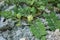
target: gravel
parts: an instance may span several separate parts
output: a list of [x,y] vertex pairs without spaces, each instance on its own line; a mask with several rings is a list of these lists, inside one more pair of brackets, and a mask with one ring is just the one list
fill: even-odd
[[[21,22],[22,23],[22,25],[24,25],[24,26],[19,26],[19,27],[14,26],[14,21],[11,20],[11,19],[7,19],[4,21],[4,17],[1,17],[1,20],[0,20],[0,34],[1,36],[0,36],[0,40],[21,40],[21,38],[27,38],[27,40],[39,40],[33,36],[33,34],[31,33],[30,29],[29,29],[28,24],[23,21],[23,22]],[[12,28],[11,30],[8,29]],[[4,30],[4,31],[1,31],[1,30]],[[4,21],[4,22],[3,21]]]
[[[40,40],[36,38],[35,38],[29,28],[28,24],[24,21],[20,22],[23,23],[21,24],[25,26],[20,26],[18,27],[14,26],[14,21],[10,20],[12,19],[7,19],[7,20],[3,22],[4,18],[5,17],[1,17],[0,22],[0,26],[1,24],[0,29],[0,40],[24,40],[22,39],[27,40]],[[60,38],[60,34],[59,29],[56,29],[56,31],[51,31],[47,30],[46,40],[47,39],[48,40],[59,40]],[[46,25],[47,24],[45,19],[41,18],[40,18],[42,22]],[[8,29],[6,28],[7,26],[5,25],[8,25],[9,26]],[[13,29],[9,30],[10,26]],[[6,29],[5,31],[1,31],[2,28],[3,30]]]
[[4,30],[5,29],[6,30],[14,27],[14,23],[16,23],[10,19],[7,19],[7,20],[3,17],[1,17],[0,24],[0,30]]
[[57,29],[53,32],[54,31],[47,31],[48,35],[46,36],[47,40],[60,40],[60,34],[59,29]]

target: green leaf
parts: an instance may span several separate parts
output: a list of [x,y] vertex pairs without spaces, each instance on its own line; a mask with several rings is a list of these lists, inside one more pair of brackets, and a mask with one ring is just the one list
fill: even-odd
[[36,38],[40,38],[44,35],[46,35],[46,30],[44,24],[40,21],[42,20],[38,19],[32,24],[31,24],[30,28],[33,34]]
[[31,3],[32,6],[35,0],[32,0]]
[[60,7],[60,3],[56,5],[58,6],[59,9]]
[[55,22],[56,28],[56,29],[60,29],[60,20],[58,20]]
[[17,27],[20,26],[21,26],[20,20],[16,25]]
[[41,39],[42,40],[46,40],[46,36],[42,36]]
[[59,28],[60,24],[59,26],[60,21],[59,23],[57,18],[59,17],[57,17],[55,12],[52,12],[49,14],[44,13],[43,15],[46,19],[47,23],[48,21],[48,26],[51,28],[49,29],[53,31],[58,28]]
[[45,10],[45,6],[41,6],[37,9],[44,10]]
[[1,13],[1,17],[2,16],[6,18],[12,18],[12,12],[10,11],[5,11]]
[[21,18],[21,14],[19,12],[16,16],[18,16],[16,17],[20,19]]
[[33,16],[31,15],[29,15],[27,16],[28,22],[31,22],[33,20]]

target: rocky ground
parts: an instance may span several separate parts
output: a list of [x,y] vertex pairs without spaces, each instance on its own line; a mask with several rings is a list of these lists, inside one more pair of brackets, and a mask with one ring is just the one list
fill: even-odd
[[[27,23],[24,21],[21,22],[23,26],[17,27],[16,27],[14,23],[16,22],[11,19],[4,20],[6,19],[4,17],[0,17],[0,40],[40,40],[36,38],[35,38],[31,32]],[[59,29],[54,30],[56,31],[51,31],[47,30],[47,32],[46,39],[49,40],[60,40],[60,33]],[[4,6],[4,5],[4,1],[3,1],[1,2],[0,3],[0,10],[2,5],[3,6],[5,7],[3,7],[2,11],[3,10],[5,10],[5,11],[13,9],[15,6],[15,5],[8,6],[6,5]],[[47,23],[45,19],[41,18],[42,22],[46,25],[47,25]],[[57,15],[59,18],[60,20],[60,14],[57,14]],[[51,12],[49,11],[47,10],[47,12]],[[46,28],[48,29],[48,25]]]
[[[1,29],[0,34],[0,40],[23,40],[24,39],[29,40],[38,40],[36,37],[35,39],[32,33],[31,34],[29,27],[28,26],[16,27],[14,25],[14,21],[13,21],[10,19],[9,19],[4,22],[3,23],[4,18],[2,17],[1,16],[0,25],[0,31]],[[27,24],[23,22],[22,25],[26,25]],[[22,39],[20,38],[24,38]],[[8,26],[7,27],[7,25],[8,25]]]

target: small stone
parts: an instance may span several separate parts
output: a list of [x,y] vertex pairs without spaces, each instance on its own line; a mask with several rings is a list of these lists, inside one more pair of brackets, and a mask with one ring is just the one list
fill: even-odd
[[4,11],[10,11],[11,10],[16,6],[14,5],[10,6]]
[[[0,30],[6,30],[14,27],[14,23],[16,23],[10,19],[6,19],[6,21],[4,17],[1,17],[0,24]],[[5,20],[5,21],[4,22],[4,20]]]
[[45,12],[50,13],[51,11],[47,9],[45,9]]
[[1,1],[0,4],[0,6],[4,5],[4,1]]
[[19,40],[29,40],[26,38],[22,38]]
[[7,40],[1,36],[0,35],[0,40]]
[[25,40],[25,38],[21,38],[20,40]]
[[59,36],[60,34],[59,29],[56,29],[54,33],[56,33],[54,34]]

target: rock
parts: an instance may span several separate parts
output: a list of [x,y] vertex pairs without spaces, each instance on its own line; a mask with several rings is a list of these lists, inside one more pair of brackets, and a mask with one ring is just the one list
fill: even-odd
[[6,20],[8,21],[8,26],[12,28],[13,28],[15,21],[14,21],[11,19]]
[[22,21],[21,24],[25,26],[26,26],[30,25],[28,24],[24,21]]
[[23,33],[23,37],[30,37],[28,36],[32,37],[32,33],[30,31],[29,27],[27,26],[21,31],[25,32]]
[[22,38],[19,40],[29,40],[26,38]]
[[8,29],[7,31],[3,32],[2,31],[2,36],[5,38],[7,38],[10,32]]
[[60,14],[56,14],[56,15],[60,21]]
[[0,35],[0,40],[7,40],[1,36]]
[[40,19],[43,23],[43,24],[47,25],[49,23],[45,20],[47,19],[41,18]]
[[28,38],[26,39],[31,40],[35,39],[30,31],[29,27],[27,26],[25,26],[23,30],[21,27],[13,27],[15,28],[11,31],[12,33],[12,37],[13,35],[12,39],[15,40],[23,40],[20,38]]
[[60,34],[59,29],[54,30],[56,31],[47,31],[48,33],[47,37],[46,35],[47,40],[60,40]]
[[[30,30],[28,26],[25,26],[24,28],[21,28],[21,27],[16,27],[16,26],[11,30],[2,31],[1,34],[3,36],[3,38],[7,39],[7,40],[39,40],[34,37]],[[8,22],[9,24],[10,22]],[[11,23],[10,25],[12,25]],[[4,19],[4,18],[3,18]],[[9,20],[10,20],[10,19]],[[13,25],[14,26],[14,25]],[[23,26],[22,27],[23,27]]]
[[8,24],[7,21],[3,22],[4,20],[3,16],[0,21],[0,30],[6,28],[3,26],[6,26]]
[[15,6],[16,5],[12,5],[10,6],[6,9],[5,10],[5,11],[9,11],[13,9]]
[[14,24],[14,23],[15,22],[10,19],[5,20],[4,17],[1,17],[0,24],[0,30],[4,30],[8,29],[13,28]]
[[0,7],[4,5],[4,1],[1,1],[0,3]]
[[[37,40],[33,35],[30,30],[28,26],[28,25],[23,22],[22,25],[24,25],[24,29],[23,26],[19,27],[14,26],[14,22],[16,22],[10,19],[6,19],[6,21],[4,17],[1,17],[0,23],[1,27],[0,25],[0,30],[4,29],[2,30],[7,29],[6,31],[1,31],[1,34],[4,39],[3,40],[5,39],[10,40],[23,40],[24,37],[24,39],[27,38],[26,40]],[[14,28],[11,30],[9,30],[9,28]],[[3,24],[4,24],[4,25],[3,26]]]
[[45,11],[46,13],[50,13],[51,11],[46,8]]
[[22,38],[22,29],[18,27],[14,27],[12,31],[11,30],[12,34],[12,40],[20,40],[18,39]]

